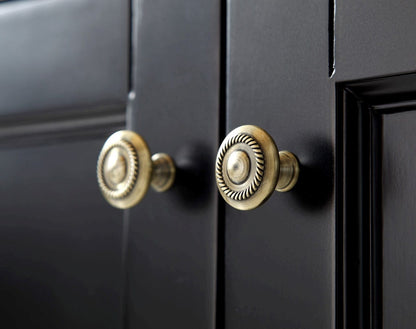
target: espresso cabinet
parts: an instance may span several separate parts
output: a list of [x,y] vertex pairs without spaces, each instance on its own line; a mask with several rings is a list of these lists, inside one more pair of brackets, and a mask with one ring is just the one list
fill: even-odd
[[[415,3],[411,1],[352,1],[236,0],[222,1],[100,0],[26,1],[0,2],[0,258],[0,302],[2,319],[8,328],[125,328],[254,329],[283,328],[350,329],[413,328],[416,303],[414,252],[416,246],[413,166],[416,119]],[[299,181],[290,192],[275,192],[262,206],[243,212],[226,204],[217,190],[215,158],[221,143],[229,132],[241,125],[257,125],[272,135],[280,150],[291,150],[300,161]],[[123,211],[110,206],[100,194],[96,176],[97,157],[108,135],[124,128],[138,133],[145,139],[152,153],[167,152],[176,163],[175,185],[163,194],[150,190],[138,205]]]

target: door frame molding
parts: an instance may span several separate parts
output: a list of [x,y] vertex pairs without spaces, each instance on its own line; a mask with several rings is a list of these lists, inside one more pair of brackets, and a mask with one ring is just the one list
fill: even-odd
[[384,114],[415,110],[416,106],[416,72],[399,75],[337,83],[336,88],[336,256],[336,329],[359,328],[381,329],[383,321],[383,248],[382,189],[382,162],[383,118]]

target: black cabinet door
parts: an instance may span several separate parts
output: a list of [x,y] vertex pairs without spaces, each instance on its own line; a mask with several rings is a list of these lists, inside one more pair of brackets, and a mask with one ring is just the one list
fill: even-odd
[[126,91],[128,87],[129,63],[129,1],[125,0],[112,1],[82,0],[64,0],[60,1],[13,1],[0,3],[0,100],[0,115],[15,115],[32,113],[71,110],[101,106],[123,107],[126,100]]
[[[0,209],[0,300],[2,320],[10,328],[202,328],[214,328],[216,308],[216,265],[217,251],[217,195],[212,169],[219,140],[220,1],[139,1],[63,0],[59,1],[13,1],[0,4],[0,145],[2,178]],[[127,128],[141,134],[153,151],[170,153],[177,165],[177,181],[170,193],[158,194],[151,191],[137,207],[123,212],[108,205],[100,194],[95,173],[97,157],[106,137],[117,130]]]
[[126,319],[128,328],[174,328],[205,329],[215,328],[217,236],[217,194],[213,172],[215,156],[218,143],[219,74],[220,32],[220,1],[159,1],[149,0],[145,1],[134,1],[133,47],[132,88],[128,108],[127,127],[141,134],[147,141],[153,153],[166,152],[174,158],[177,166],[176,182],[172,189],[162,194],[150,191],[139,205],[126,212],[125,219],[129,224],[127,247]]
[[[231,0],[227,1],[95,0],[7,1],[0,4],[0,156],[0,313],[8,328],[187,328],[191,329],[334,328],[413,328],[416,290],[413,283],[415,256],[414,191],[416,182],[413,178],[416,97],[415,26],[416,4],[412,1],[369,0],[365,1]],[[268,130],[280,148],[294,152],[302,163],[299,184],[289,193],[275,193],[262,207],[244,213],[225,205],[215,188],[214,159],[222,135],[243,124],[253,124]],[[177,164],[177,180],[171,191],[160,194],[150,191],[138,206],[122,212],[107,205],[98,190],[95,172],[97,155],[106,137],[116,130],[127,128],[143,135],[153,152],[169,152]]]
[[225,327],[229,329],[257,328],[414,328],[415,291],[413,281],[414,273],[414,181],[411,172],[416,123],[414,114],[415,88],[415,36],[414,19],[416,4],[410,0],[393,4],[389,1],[267,1],[230,0],[227,7],[227,79],[226,132],[240,125],[253,124],[264,128],[274,137],[278,147],[294,152],[302,163],[299,183],[290,193],[275,193],[262,207],[244,213],[226,206],[224,226],[225,246],[224,276],[225,280]]
[[70,0],[66,1],[15,1],[0,3],[0,273],[0,302],[1,326],[7,328],[122,328],[123,308],[123,280],[122,247],[123,231],[122,212],[108,206],[100,194],[96,181],[96,163],[99,150],[110,132],[125,127],[125,111],[129,72],[129,1]]
[[242,212],[227,206],[225,220],[225,327],[230,329],[261,328],[332,328],[334,322],[335,272],[335,222],[333,188],[333,162],[335,103],[334,80],[328,77],[328,1],[309,2],[299,1],[229,1],[228,12],[228,36],[227,131],[244,124],[252,124],[263,128],[271,134],[280,150],[289,150],[297,155],[301,164],[300,180],[294,190],[286,193],[275,192],[265,204],[255,210]]

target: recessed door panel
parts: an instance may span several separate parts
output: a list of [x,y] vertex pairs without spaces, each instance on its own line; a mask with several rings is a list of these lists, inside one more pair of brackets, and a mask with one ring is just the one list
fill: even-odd
[[412,111],[383,115],[383,124],[382,187],[382,213],[383,229],[382,233],[383,245],[383,279],[382,283],[383,295],[383,328],[389,329],[398,328],[409,328],[413,326],[416,320],[414,310],[416,306],[416,288],[414,281],[416,270],[416,229],[415,216],[416,212],[415,199],[416,180],[413,169],[416,158],[414,150],[414,141],[416,141],[416,111]]
[[414,106],[415,84],[415,74],[408,74],[342,83],[338,87],[337,136],[337,166],[339,175],[337,181],[337,258],[337,303],[338,307],[337,314],[338,324],[346,328],[353,327],[389,328],[404,327],[411,327],[414,321],[413,307],[416,295],[413,284],[414,264],[414,223],[414,181],[412,173],[415,118]]
[[128,85],[129,37],[129,1],[123,0],[116,1],[108,0],[77,0],[63,1],[42,0],[38,1],[21,1],[0,3],[0,114],[15,115],[30,112],[40,112],[78,108],[86,108],[98,106],[121,106],[125,104]]
[[3,323],[9,328],[47,327],[52,328],[121,328],[122,310],[122,222],[121,212],[107,206],[97,187],[95,175],[96,159],[104,138],[95,137],[73,142],[55,141],[51,144],[44,140],[45,145],[10,147],[14,144],[9,143],[7,149],[3,144],[0,153],[0,191],[1,195],[0,202],[1,217],[0,224],[0,302]]

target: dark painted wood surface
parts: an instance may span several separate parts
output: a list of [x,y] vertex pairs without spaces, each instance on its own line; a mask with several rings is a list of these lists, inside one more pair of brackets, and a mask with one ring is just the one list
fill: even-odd
[[414,57],[416,46],[414,18],[416,14],[416,1],[402,0],[392,2],[388,0],[375,0],[365,1],[355,0],[347,1],[337,0],[336,8],[336,80],[348,80],[410,72],[416,69]]
[[134,1],[133,66],[133,82],[134,100],[132,95],[128,110],[127,128],[137,131],[146,139],[153,153],[164,152],[172,155],[178,166],[177,181],[172,190],[159,194],[151,190],[139,205],[127,212],[129,227],[127,273],[127,327],[132,328],[182,328],[197,329],[215,328],[217,229],[217,193],[213,175],[214,161],[218,143],[219,71],[219,37],[220,1],[192,1],[180,0],[172,2],[150,0],[146,1]]
[[0,4],[0,115],[9,114],[13,115],[30,112],[40,112],[96,106],[121,105],[125,104],[128,86],[129,60],[129,0],[67,0],[61,1],[41,0],[39,1],[19,1]]
[[111,132],[125,126],[125,108],[129,79],[129,1],[53,1],[19,1],[0,4],[0,168],[2,183],[0,187],[0,302],[2,325],[11,328],[121,328],[124,308],[123,235],[122,212],[109,207],[101,196],[97,186],[95,173],[97,157],[106,136]]
[[[266,129],[275,139],[280,149],[288,149],[298,155],[303,166],[298,187],[287,194],[275,194],[262,208],[245,213],[226,207],[226,288],[225,292],[226,308],[225,320],[227,328],[333,328],[338,315],[337,327],[344,327],[342,316],[344,299],[342,287],[336,291],[335,282],[343,282],[340,265],[346,259],[341,246],[335,241],[344,238],[335,231],[335,204],[333,196],[336,106],[345,106],[336,102],[336,83],[414,71],[415,33],[413,21],[416,4],[406,0],[394,5],[387,1],[336,1],[321,1],[307,4],[300,1],[243,1],[231,0],[228,7],[228,66],[227,132],[241,124],[256,124]],[[380,79],[377,84],[359,83],[352,88],[358,92],[354,102],[360,109],[370,111],[371,107],[393,102],[412,100],[414,78],[410,77]],[[355,308],[362,310],[373,307],[368,295],[361,294],[354,300]],[[371,258],[361,258],[369,272],[378,267]],[[360,248],[360,237],[350,237],[356,248]],[[354,139],[363,140],[358,128]],[[367,227],[368,239],[375,227]],[[354,315],[358,318],[364,313],[357,311]],[[342,194],[340,179],[338,189],[338,194]],[[376,299],[381,300],[381,295],[371,295]],[[342,167],[336,168],[341,176]],[[335,72],[331,71],[335,59]],[[362,183],[371,177],[364,177]]]
[[121,211],[108,207],[97,189],[95,174],[96,160],[104,137],[72,142],[53,142],[50,146],[44,138],[42,145],[26,147],[12,147],[11,143],[0,150],[1,193],[0,204],[1,213],[0,230],[0,303],[2,323],[8,328],[121,328],[122,308],[122,230]]
[[293,1],[263,1],[230,1],[229,9],[228,92],[228,108],[227,131],[243,124],[254,124],[266,129],[273,137],[280,150],[289,150],[297,155],[303,166],[298,186],[289,193],[275,193],[263,206],[252,211],[244,212],[226,207],[226,316],[226,328],[232,329],[257,328],[332,328],[334,323],[334,298],[335,294],[334,251],[335,233],[333,186],[334,89],[328,77],[328,1],[313,2]]
[[400,179],[413,183],[408,170],[412,162],[411,155],[408,151],[414,136],[411,130],[414,125],[411,114],[415,107],[415,74],[409,74],[340,83],[337,87],[337,244],[337,325],[341,328],[373,328],[378,329],[401,324],[405,327],[411,327],[411,301],[413,296],[411,279],[407,281],[410,263],[407,246],[413,245],[413,239],[410,233],[412,229],[411,222],[405,217],[413,217],[413,209],[406,206],[409,202],[403,195],[412,199],[412,189],[405,184],[401,190],[398,173],[408,175]]
[[387,329],[400,328],[411,328],[415,326],[416,316],[414,311],[416,307],[416,288],[415,284],[416,262],[416,224],[415,220],[416,208],[415,199],[416,179],[414,173],[414,164],[416,160],[414,145],[416,138],[416,111],[383,115],[383,155],[382,188],[383,192],[382,205],[383,229],[383,328]]
[[[344,303],[339,264],[345,260],[338,241],[334,192],[334,162],[336,127],[336,92],[347,86],[353,88],[355,106],[365,111],[390,103],[413,100],[415,80],[412,76],[381,79],[375,84],[343,82],[415,71],[415,2],[407,1],[331,1],[306,2],[289,0],[271,1],[228,0],[226,14],[220,10],[221,2],[133,0],[132,49],[129,44],[130,15],[128,1],[57,1],[45,0],[0,3],[0,130],[2,186],[0,233],[0,273],[1,313],[10,328],[25,328],[30,326],[120,328],[215,328],[247,328],[333,328]],[[411,175],[414,112],[384,115],[383,175],[383,316],[385,328],[412,327],[415,300],[412,286],[414,237],[412,194],[415,185]],[[303,165],[299,184],[291,193],[273,195],[265,205],[255,211],[241,212],[218,204],[213,174],[213,163],[220,136],[241,124],[256,124],[266,129],[275,139],[279,148],[295,152]],[[123,213],[108,206],[101,197],[95,183],[95,160],[106,135],[124,126],[124,107],[127,103],[127,127],[143,135],[153,152],[167,152],[174,157],[179,167],[176,187],[162,195],[151,191],[137,207]],[[359,291],[352,303],[361,310],[368,296]],[[226,94],[220,78],[221,63],[225,68]],[[371,259],[361,258],[368,271],[372,270]],[[220,58],[220,46],[227,45],[226,58]],[[221,91],[226,97],[226,112],[220,103]],[[225,234],[217,222],[225,217]],[[221,36],[220,19],[228,22]],[[334,58],[336,72],[330,74]],[[225,291],[220,282],[225,275]],[[127,102],[129,86],[133,90]]]

